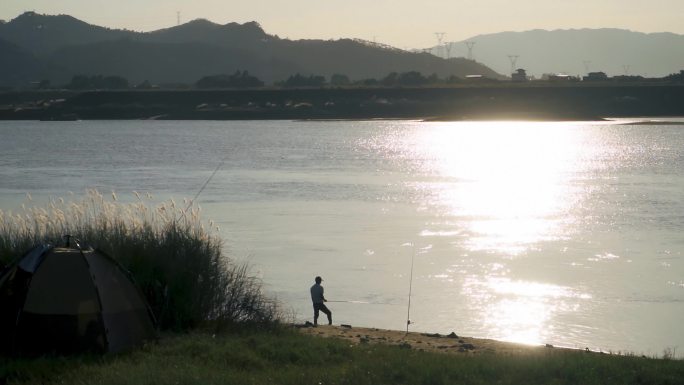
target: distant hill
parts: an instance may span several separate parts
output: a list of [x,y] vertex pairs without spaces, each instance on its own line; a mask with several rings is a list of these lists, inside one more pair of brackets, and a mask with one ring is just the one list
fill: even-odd
[[0,39],[0,50],[2,58],[0,61],[0,77],[2,86],[22,86],[34,81],[38,81],[42,79],[53,79],[58,82],[64,82],[67,78],[65,71],[58,67],[42,60],[36,57],[32,54],[11,43]]
[[[67,15],[51,16],[28,12],[0,26],[0,37],[52,66],[63,68],[66,73],[92,75],[98,74],[123,76],[133,84],[147,80],[154,83],[193,83],[205,75],[229,74],[245,69],[268,84],[285,79],[294,73],[322,75],[328,77],[336,73],[347,75],[352,80],[383,77],[392,72],[418,71],[426,75],[435,74],[443,78],[454,75],[460,77],[475,73],[492,78],[502,78],[499,74],[479,63],[461,58],[447,60],[424,53],[414,53],[366,42],[348,39],[334,40],[290,40],[267,34],[255,21],[243,24],[231,23],[220,25],[204,20],[196,20],[179,26],[146,33],[108,29],[88,24]],[[8,83],[7,74],[0,73],[0,85]],[[38,80],[39,72],[33,75]]]
[[163,44],[129,40],[118,40],[61,48],[49,56],[51,62],[59,63],[74,73],[83,74],[105,74],[125,77],[134,84],[147,80],[153,83],[179,83],[192,84],[204,76],[211,74],[233,73],[238,69],[248,69],[251,73],[259,74],[262,79],[280,79],[301,69],[289,63],[279,62],[275,60],[268,62],[249,51],[236,48],[219,47],[202,43],[185,43]]
[[131,38],[137,34],[131,31],[114,30],[89,24],[67,15],[43,15],[32,12],[27,12],[6,23],[0,25],[0,38],[11,42],[36,55],[44,55],[67,45],[77,45],[123,38],[127,37]]
[[155,31],[144,34],[140,34],[139,37],[147,42],[158,43],[193,43],[197,42],[224,47],[245,48],[258,48],[260,44],[279,39],[265,33],[258,23],[254,22],[250,22],[242,24],[234,23],[229,23],[225,25],[216,24],[205,19],[197,19],[175,27]]
[[[500,73],[509,75],[510,63],[508,55],[519,55],[517,66],[538,77],[545,73],[566,73],[572,75],[585,75],[587,71],[602,71],[611,76],[629,74],[650,77],[661,77],[684,69],[684,36],[670,33],[643,33],[617,29],[572,29],[551,31],[541,30],[534,30],[523,32],[506,32],[476,36],[464,41],[451,43],[451,56],[467,57],[468,53],[465,41],[475,42],[472,58]],[[446,56],[446,49],[433,48],[431,52]]]

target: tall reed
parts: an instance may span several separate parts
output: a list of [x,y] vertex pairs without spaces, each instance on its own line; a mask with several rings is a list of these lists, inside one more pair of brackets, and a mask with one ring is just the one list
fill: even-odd
[[0,211],[0,263],[7,265],[37,244],[48,243],[62,246],[64,235],[69,234],[80,241],[83,246],[90,245],[101,250],[115,259],[131,273],[143,292],[162,329],[185,330],[210,322],[219,325],[250,322],[269,323],[278,322],[280,315],[277,304],[262,293],[260,281],[250,276],[248,266],[235,263],[222,253],[223,243],[213,222],[201,221],[201,207],[186,202],[180,208],[172,199],[154,206],[151,197],[134,193],[136,197],[133,203],[121,203],[113,192],[110,199],[96,190],[88,190],[81,200],[52,199],[45,207],[24,207],[17,213]]

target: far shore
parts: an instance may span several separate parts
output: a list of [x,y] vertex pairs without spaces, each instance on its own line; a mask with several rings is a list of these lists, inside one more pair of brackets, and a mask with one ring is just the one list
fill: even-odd
[[538,121],[595,121],[613,117],[654,118],[666,116],[684,116],[684,85],[625,85],[577,86],[551,84],[544,86],[502,86],[447,88],[431,87],[401,88],[313,88],[291,89],[153,90],[41,92],[35,91],[0,93],[0,120],[33,120],[56,121],[83,120],[345,120],[400,119],[435,121],[529,120]]

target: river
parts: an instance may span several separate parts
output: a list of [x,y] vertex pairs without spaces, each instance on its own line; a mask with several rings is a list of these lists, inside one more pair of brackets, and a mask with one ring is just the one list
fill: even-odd
[[[134,199],[133,191],[151,193],[155,200],[192,198],[209,179],[198,199],[204,218],[217,222],[231,257],[248,262],[270,292],[300,321],[312,318],[308,289],[316,275],[321,275],[335,323],[405,330],[408,315],[413,331],[450,333],[520,342],[652,355],[684,350],[684,334],[680,329],[684,313],[684,124],[632,124],[628,119],[606,122],[434,122],[396,121],[326,122],[258,121],[154,121],[0,122],[0,210],[20,210],[20,205],[44,205],[50,197],[80,196],[88,188],[116,192],[121,199]],[[411,287],[411,309],[406,306]]]

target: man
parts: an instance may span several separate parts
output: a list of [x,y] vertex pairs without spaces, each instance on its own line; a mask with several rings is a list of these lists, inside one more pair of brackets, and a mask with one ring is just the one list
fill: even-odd
[[313,304],[314,314],[314,326],[317,326],[317,322],[319,315],[319,311],[321,311],[327,315],[329,325],[332,325],[332,319],[331,312],[326,306],[323,302],[327,302],[324,296],[324,288],[320,285],[323,279],[318,275],[315,279],[315,283],[310,289],[311,296]]

